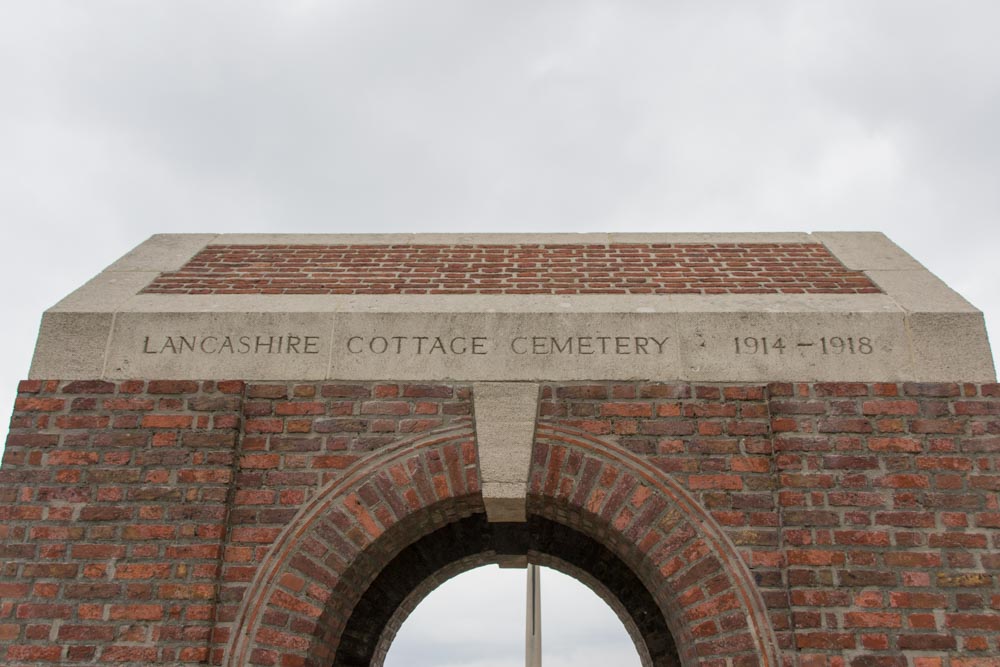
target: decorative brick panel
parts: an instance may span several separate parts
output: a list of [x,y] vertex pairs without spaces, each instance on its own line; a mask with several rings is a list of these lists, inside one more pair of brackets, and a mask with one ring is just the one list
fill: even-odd
[[497,245],[208,245],[178,271],[163,273],[143,290],[147,293],[188,294],[703,294],[860,294],[881,292],[862,272],[847,269],[820,243],[760,243],[650,244],[581,245],[577,244]]

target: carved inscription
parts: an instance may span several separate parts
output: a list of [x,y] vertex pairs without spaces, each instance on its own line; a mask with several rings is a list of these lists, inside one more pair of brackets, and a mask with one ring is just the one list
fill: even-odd
[[669,337],[637,336],[574,336],[566,337],[544,336],[518,336],[511,339],[510,348],[513,353],[518,355],[533,354],[572,354],[587,355],[600,354],[631,355],[662,354]]
[[143,338],[142,353],[160,355],[167,354],[245,355],[276,354],[296,355],[301,354],[310,355],[319,354],[320,337],[311,335],[289,334],[283,335],[148,335]]
[[352,336],[346,340],[346,349],[351,354],[360,354],[369,353],[378,355],[389,354],[404,355],[442,354],[463,355],[484,355],[488,353],[487,345],[489,341],[488,337],[442,336]]
[[824,355],[870,355],[876,351],[873,339],[869,336],[822,336],[817,339],[800,340],[778,336],[737,336],[733,338],[735,355],[783,355],[787,352],[797,351],[801,353],[814,353]]
[[351,355],[365,354],[386,355],[485,355],[492,352],[507,351],[515,355],[638,355],[663,354],[670,336],[515,336],[506,340],[485,336],[352,336],[346,340],[346,349]]
[[[670,336],[613,336],[591,335],[569,336],[515,336],[505,339],[483,336],[390,336],[349,336],[344,345],[347,353],[354,355],[402,355],[409,356],[460,355],[479,356],[497,352],[510,353],[518,356],[533,355],[663,355]],[[284,335],[147,335],[142,337],[141,352],[148,355],[177,355],[188,354],[227,355],[320,354],[320,336],[288,333]]]
[[467,312],[442,307],[431,312],[364,312],[282,313],[202,312],[174,314],[124,313],[118,319],[102,365],[108,376],[174,378],[201,377],[240,377],[248,379],[279,379],[515,381],[610,379],[720,381],[776,381],[905,378],[913,374],[915,359],[903,316],[896,312],[653,312]]
[[[671,336],[606,336],[600,335],[554,336],[520,335],[504,339],[487,336],[455,336],[354,335],[345,340],[344,349],[349,355],[449,356],[482,356],[497,352],[519,356],[572,355],[664,355]],[[148,355],[173,355],[194,354],[217,355],[315,355],[320,353],[321,336],[289,333],[284,335],[226,334],[192,335],[147,335],[142,337],[141,352]],[[822,336],[805,340],[781,335],[734,336],[730,350],[738,356],[781,356],[795,352],[827,356],[854,355],[868,356],[878,351],[871,336]]]
[[897,318],[884,320],[861,316],[817,315],[757,315],[737,319],[728,314],[699,313],[691,323],[676,314],[618,313],[614,314],[540,313],[442,313],[339,313],[328,317],[224,316],[214,313],[182,322],[144,320],[120,323],[118,340],[110,347],[106,367],[123,377],[136,374],[166,378],[210,374],[214,377],[337,379],[393,378],[402,380],[459,379],[465,381],[609,378],[749,381],[897,377],[908,372],[913,359]]

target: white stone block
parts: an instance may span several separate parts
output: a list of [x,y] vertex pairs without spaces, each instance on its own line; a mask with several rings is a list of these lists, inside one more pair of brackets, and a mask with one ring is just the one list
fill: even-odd
[[473,395],[477,445],[479,456],[483,495],[488,520],[492,522],[526,521],[526,502],[527,486],[534,436],[539,387],[531,383],[486,382],[473,384]]

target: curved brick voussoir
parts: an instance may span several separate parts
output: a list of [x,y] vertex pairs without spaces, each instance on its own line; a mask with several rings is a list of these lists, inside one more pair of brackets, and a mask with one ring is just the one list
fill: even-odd
[[328,667],[336,654],[346,622],[359,599],[386,565],[405,547],[423,535],[483,510],[473,436],[467,425],[430,433],[421,438],[402,442],[358,463],[329,485],[304,506],[277,539],[246,592],[234,624],[223,664],[234,666],[261,665]]
[[686,665],[778,665],[779,647],[760,592],[733,543],[700,503],[674,479],[623,448],[577,430],[543,423],[539,426],[533,455],[528,512],[569,526],[603,544],[634,571],[654,597],[680,649],[681,662]]

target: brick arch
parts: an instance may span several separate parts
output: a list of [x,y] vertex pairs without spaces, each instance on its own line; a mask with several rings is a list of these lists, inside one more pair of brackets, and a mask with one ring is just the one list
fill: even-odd
[[[473,433],[468,425],[446,429],[394,445],[348,469],[304,507],[276,541],[244,597],[223,663],[229,666],[329,667],[333,665],[380,664],[394,635],[395,613],[430,575],[461,559],[470,567],[497,559],[498,553],[528,553],[534,562],[563,564],[569,574],[590,573],[617,596],[634,621],[625,625],[631,635],[643,637],[638,652],[652,664],[777,666],[777,645],[761,597],[735,548],[707,512],[676,481],[616,445],[571,428],[540,424],[536,433],[528,500],[529,521],[520,528],[485,522]],[[446,545],[467,544],[467,550],[446,548],[444,562],[423,559],[423,574],[399,589],[378,580],[394,561],[431,536],[459,530],[460,539],[445,539]],[[575,536],[591,542],[574,544]]]
[[424,534],[483,510],[473,433],[468,425],[427,433],[423,437],[399,442],[357,463],[308,502],[279,536],[246,592],[233,625],[223,664],[233,667],[252,665],[279,665],[283,667],[330,667],[349,612],[385,563],[417,535]]
[[623,448],[575,428],[543,423],[537,427],[529,485],[528,514],[555,520],[596,539],[627,563],[638,575],[657,602],[676,641],[683,664],[777,667],[780,663],[780,649],[763,600],[751,574],[734,545],[704,507],[674,479]]

